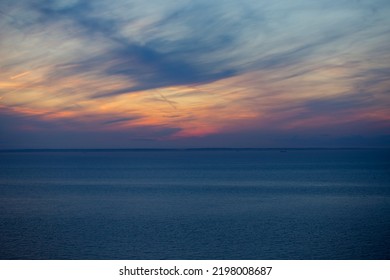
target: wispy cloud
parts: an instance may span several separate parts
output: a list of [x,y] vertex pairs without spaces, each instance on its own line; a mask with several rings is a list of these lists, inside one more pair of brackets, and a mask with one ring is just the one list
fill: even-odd
[[[191,141],[207,135],[229,134],[231,139],[241,138],[245,143],[245,131],[277,135],[296,132],[303,133],[322,128],[335,137],[348,137],[347,133],[388,135],[390,117],[387,110],[389,105],[390,21],[390,2],[383,0],[308,1],[208,0],[185,1],[163,0],[143,1],[139,0],[97,1],[75,0],[25,0],[13,1],[6,0],[0,2],[0,68],[0,109],[3,118],[20,127],[23,122],[32,127],[40,127],[36,133],[52,129],[51,124],[74,132],[86,126],[97,131],[116,130],[119,134],[126,131],[138,131],[134,139],[152,139],[162,141]],[[4,134],[12,135],[11,125],[4,125]],[[156,137],[157,127],[164,133]],[[358,121],[364,129],[357,126]]]

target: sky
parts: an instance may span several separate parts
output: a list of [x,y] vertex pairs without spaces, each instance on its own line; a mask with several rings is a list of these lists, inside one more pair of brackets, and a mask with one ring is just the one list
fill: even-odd
[[390,147],[390,4],[389,0],[278,0],[149,0],[0,0],[0,149],[59,148],[180,148],[231,147],[244,148],[303,147]]

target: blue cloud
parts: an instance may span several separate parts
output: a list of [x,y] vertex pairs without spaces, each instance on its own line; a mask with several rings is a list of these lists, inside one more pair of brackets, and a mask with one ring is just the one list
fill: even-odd
[[[68,36],[82,40],[83,47],[88,48],[90,44],[105,42],[98,53],[91,52],[89,56],[81,61],[79,57],[69,58],[70,62],[77,62],[79,65],[66,73],[60,71],[55,75],[78,75],[100,67],[102,77],[119,75],[135,81],[138,85],[111,92],[96,92],[97,97],[115,95],[140,90],[176,85],[206,83],[250,71],[262,69],[268,70],[281,68],[299,63],[312,57],[326,54],[333,48],[342,48],[361,35],[354,35],[381,21],[386,22],[381,12],[385,7],[389,8],[390,4],[385,1],[279,1],[275,2],[246,0],[242,1],[185,1],[180,4],[174,1],[113,1],[59,0],[54,1],[38,0],[33,2],[25,1],[18,2],[25,14],[6,13],[7,6],[2,7],[2,13],[19,20],[31,10],[37,13],[34,24],[25,25],[22,29],[28,30],[32,26],[53,26],[55,32],[59,34],[66,32]],[[149,22],[139,32],[127,34],[124,30],[134,28],[142,19]],[[59,30],[55,23],[66,22],[67,30]]]

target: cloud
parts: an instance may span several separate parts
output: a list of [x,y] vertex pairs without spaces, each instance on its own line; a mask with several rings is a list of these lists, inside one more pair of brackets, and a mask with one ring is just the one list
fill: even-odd
[[[47,1],[34,6],[41,16],[38,23],[47,25],[64,21],[73,28],[73,34],[83,39],[88,38],[91,40],[106,41],[108,47],[91,56],[85,61],[77,61],[77,67],[72,68],[74,75],[78,75],[82,72],[92,69],[99,65],[101,69],[102,75],[119,75],[124,76],[136,81],[137,85],[133,87],[127,88],[125,92],[137,91],[141,90],[150,89],[166,86],[205,82],[216,80],[233,74],[232,70],[226,69],[211,72],[193,63],[187,59],[178,58],[177,53],[184,47],[175,41],[175,50],[168,52],[161,52],[157,42],[149,42],[142,44],[124,36],[121,34],[119,25],[124,23],[119,19],[113,18],[102,18],[94,14],[95,7],[90,2],[80,1],[72,5],[58,9],[58,5],[50,5]],[[122,91],[114,91],[109,93],[97,94],[98,98],[101,95],[106,96],[122,94]],[[131,24],[132,20],[130,14],[129,19],[125,24]]]
[[[79,133],[88,126],[96,131],[110,129],[135,132],[133,139],[175,140],[214,134],[238,133],[245,130],[277,135],[321,127],[336,135],[340,130],[331,130],[331,126],[350,127],[351,133],[375,133],[371,130],[356,132],[355,122],[361,122],[363,127],[374,126],[376,134],[387,134],[389,115],[386,110],[390,101],[388,95],[389,86],[390,5],[388,1],[376,0],[314,1],[202,0],[192,1],[156,0],[152,1],[60,0],[7,1],[0,2],[0,31],[4,40],[0,41],[1,70],[0,77],[0,100],[2,117],[15,124],[41,128],[34,133],[60,128]],[[15,131],[14,127],[4,125],[4,133]],[[12,110],[14,118],[10,119],[6,110]],[[278,131],[268,129],[274,126]]]
[[127,117],[123,118],[118,118],[106,120],[101,123],[105,125],[110,124],[114,124],[118,123],[127,122],[138,119],[140,117]]
[[[147,142],[152,142],[160,141],[180,131],[180,128],[165,126],[156,126],[150,125],[127,127],[125,130],[115,126],[137,119],[136,117],[132,118],[113,119],[107,120],[102,123],[98,120],[94,121],[91,120],[86,123],[81,120],[77,121],[70,119],[46,119],[43,115],[34,116],[30,114],[23,114],[10,110],[2,109],[0,112],[0,148],[98,148],[105,147],[109,148],[122,147],[127,147],[134,144],[139,145],[140,139],[148,139]],[[101,129],[103,125],[106,129]]]

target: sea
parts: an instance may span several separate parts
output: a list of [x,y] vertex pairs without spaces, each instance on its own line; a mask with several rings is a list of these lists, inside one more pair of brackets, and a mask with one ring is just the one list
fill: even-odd
[[188,260],[197,259],[220,260],[253,260],[268,259],[293,260],[390,259],[390,150],[384,149],[199,149],[173,150],[21,150],[0,152],[0,259],[89,260],[105,259],[140,260]]

